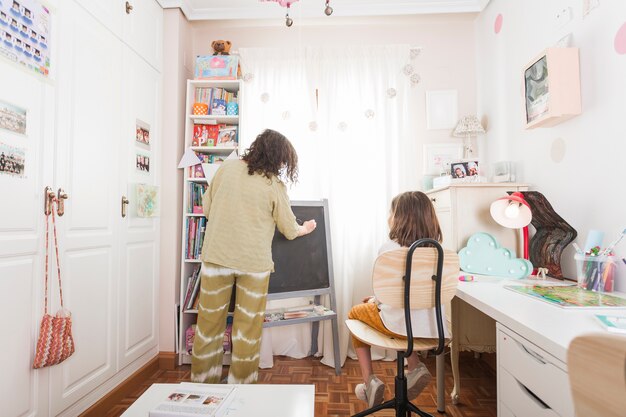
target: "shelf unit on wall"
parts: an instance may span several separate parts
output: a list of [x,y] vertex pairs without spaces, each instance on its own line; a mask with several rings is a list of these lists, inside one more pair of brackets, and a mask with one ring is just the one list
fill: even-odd
[[[200,254],[196,252],[195,256],[188,256],[187,248],[188,238],[188,223],[204,221],[204,214],[194,211],[189,200],[191,186],[208,186],[209,179],[194,177],[190,174],[195,167],[185,169],[183,189],[183,225],[182,230],[180,290],[179,305],[178,339],[177,350],[179,364],[191,364],[191,355],[187,354],[186,343],[186,330],[197,321],[197,309],[186,309],[185,302],[189,280],[195,270],[201,266]],[[198,154],[226,157],[235,151],[239,154],[239,143],[235,146],[193,146],[194,125],[210,125],[223,124],[237,126],[239,139],[242,137],[242,119],[240,115],[193,115],[196,88],[221,88],[232,93],[237,93],[238,102],[241,103],[242,97],[242,80],[187,80],[185,116],[186,114],[185,135],[185,149],[190,148]],[[229,362],[230,356],[225,354],[225,363]],[[201,240],[197,244],[201,250]]]

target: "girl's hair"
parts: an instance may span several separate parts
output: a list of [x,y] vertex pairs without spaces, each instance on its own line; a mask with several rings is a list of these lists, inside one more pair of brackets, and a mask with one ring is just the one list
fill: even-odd
[[242,158],[248,164],[248,174],[251,175],[258,173],[268,178],[274,176],[278,177],[285,182],[289,182],[293,183],[297,182],[298,172],[298,159],[297,154],[293,146],[285,136],[278,132],[270,129],[266,129],[261,133],[251,145]]
[[423,193],[418,191],[401,193],[393,199],[391,205],[391,223],[390,227],[389,238],[404,247],[408,247],[414,242],[423,238],[430,238],[440,242],[442,241],[442,235],[439,223],[433,206],[429,198]]

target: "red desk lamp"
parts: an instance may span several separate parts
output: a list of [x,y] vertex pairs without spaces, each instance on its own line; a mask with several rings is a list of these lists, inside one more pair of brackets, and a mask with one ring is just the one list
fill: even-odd
[[522,228],[523,238],[523,258],[529,261],[529,249],[528,226],[532,219],[532,215],[530,207],[528,203],[524,198],[523,193],[515,192],[510,195],[501,198],[493,202],[490,207],[490,212],[493,219],[502,226],[509,228],[517,229]]

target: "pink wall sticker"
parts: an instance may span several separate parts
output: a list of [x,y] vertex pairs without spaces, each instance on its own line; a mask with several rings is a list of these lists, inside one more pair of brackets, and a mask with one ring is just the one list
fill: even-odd
[[616,34],[614,42],[614,46],[617,53],[620,54],[626,54],[626,23],[624,23],[619,29]]
[[503,21],[503,17],[502,14],[498,14],[495,20],[494,25],[494,32],[497,34],[499,34],[502,28]]

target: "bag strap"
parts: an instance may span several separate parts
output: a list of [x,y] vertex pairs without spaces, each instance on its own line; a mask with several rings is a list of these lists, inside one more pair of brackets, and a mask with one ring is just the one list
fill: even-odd
[[46,215],[46,226],[45,249],[45,293],[44,314],[47,314],[48,310],[48,288],[49,266],[49,231],[50,215],[52,218],[54,243],[56,260],[59,289],[61,308],[63,308],[63,302],[61,278],[60,266],[57,231],[54,212],[57,199],[52,199],[50,207],[50,213]]

